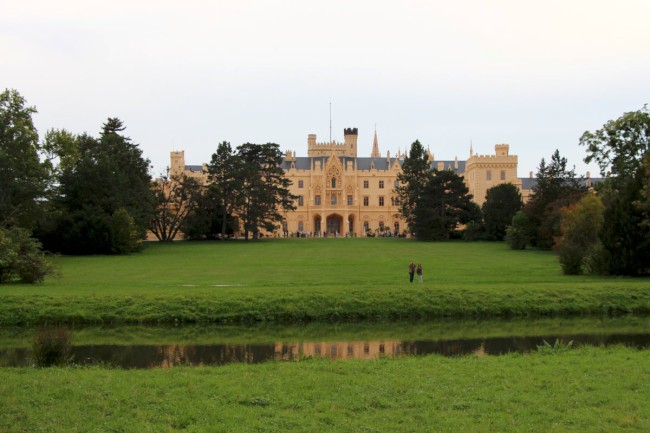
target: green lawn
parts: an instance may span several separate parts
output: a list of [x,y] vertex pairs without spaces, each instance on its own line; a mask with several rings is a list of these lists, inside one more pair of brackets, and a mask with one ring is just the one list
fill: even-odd
[[617,347],[605,349],[588,347],[557,354],[542,354],[447,358],[436,356],[368,361],[338,361],[316,360],[295,362],[129,371],[97,368],[0,369],[0,432],[194,432],[541,432],[650,432],[650,352]]
[[[650,313],[650,279],[604,278],[589,276],[564,276],[554,253],[537,251],[512,251],[503,244],[451,242],[427,243],[401,239],[285,239],[256,242],[149,243],[142,253],[125,256],[57,257],[58,276],[36,286],[18,285],[0,287],[0,325],[53,322],[88,323],[293,321],[300,320],[330,321],[404,318],[533,316],[638,313]],[[423,263],[425,284],[408,283],[408,262]]]

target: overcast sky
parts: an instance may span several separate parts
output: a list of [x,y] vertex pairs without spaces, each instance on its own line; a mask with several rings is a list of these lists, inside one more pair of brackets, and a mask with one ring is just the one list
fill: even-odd
[[187,164],[208,162],[218,143],[225,140],[232,144],[273,142],[306,157],[308,133],[317,134],[319,142],[330,140],[330,101],[332,106],[332,139],[343,141],[343,127],[359,127],[359,156],[370,155],[375,124],[381,153],[407,149],[416,138],[429,147],[437,159],[467,159],[471,142],[476,153],[492,154],[496,143],[510,143],[511,153],[519,155],[519,176],[525,177],[557,148],[582,175],[588,169],[596,176],[597,168],[584,165],[585,149],[577,145],[581,134],[650,102],[650,0],[490,0],[423,1],[375,0],[251,0],[215,1],[63,0],[53,1],[5,0],[0,2],[0,88],[16,88],[38,112],[34,120],[42,138],[50,127],[97,136],[107,117],[119,117],[127,127],[126,132],[151,161],[157,175],[168,165],[170,150],[185,150]]

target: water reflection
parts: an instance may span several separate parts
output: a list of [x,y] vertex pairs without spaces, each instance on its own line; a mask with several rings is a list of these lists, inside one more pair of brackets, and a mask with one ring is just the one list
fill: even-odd
[[[199,366],[208,365],[221,365],[229,363],[257,363],[269,361],[296,361],[309,357],[321,357],[333,359],[374,359],[380,356],[397,357],[436,354],[447,356],[472,355],[480,356],[499,355],[511,352],[528,352],[535,349],[545,341],[552,343],[558,338],[566,344],[572,339],[574,347],[586,344],[600,346],[619,344],[645,349],[650,348],[650,334],[578,335],[565,336],[551,335],[546,336],[442,340],[390,340],[341,342],[335,341],[301,342],[280,342],[264,344],[160,345],[87,345],[73,346],[71,352],[76,364],[103,364],[125,368],[165,368],[183,365]],[[31,350],[22,348],[0,350],[0,366],[30,366]]]

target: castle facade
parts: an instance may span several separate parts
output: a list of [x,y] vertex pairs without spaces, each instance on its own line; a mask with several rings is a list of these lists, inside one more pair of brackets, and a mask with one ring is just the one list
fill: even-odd
[[[370,157],[357,157],[358,128],[345,128],[343,142],[318,143],[315,134],[308,134],[308,156],[296,156],[296,151],[287,151],[282,166],[288,179],[292,181],[290,192],[297,197],[295,211],[287,213],[282,229],[285,233],[310,233],[315,236],[323,235],[344,236],[364,236],[368,233],[382,234],[386,233],[397,234],[407,230],[406,222],[400,217],[395,190],[398,175],[405,155],[398,152],[393,158],[388,151],[384,157],[380,155],[376,131]],[[428,157],[432,169],[453,171],[463,176],[470,193],[479,206],[483,203],[488,189],[502,183],[512,183],[519,188],[525,201],[530,193],[532,179],[517,178],[517,156],[509,154],[509,144],[496,144],[494,155],[476,155],[471,148],[468,160],[438,161],[429,150]],[[184,151],[171,153],[170,174],[184,173],[189,176],[206,179],[207,166],[185,166]]]

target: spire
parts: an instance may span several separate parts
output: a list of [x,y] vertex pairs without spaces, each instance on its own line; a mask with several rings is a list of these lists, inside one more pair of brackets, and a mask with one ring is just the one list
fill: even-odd
[[376,128],[375,126],[374,138],[372,154],[369,156],[373,158],[379,157],[381,156],[379,150],[378,146],[378,142]]
[[470,157],[472,157],[474,153],[473,150],[473,144],[471,140],[470,141]]

